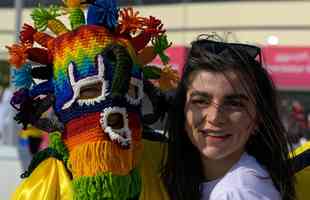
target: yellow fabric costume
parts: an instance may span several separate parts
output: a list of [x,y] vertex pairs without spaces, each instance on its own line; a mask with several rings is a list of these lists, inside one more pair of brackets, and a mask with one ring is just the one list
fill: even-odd
[[309,188],[310,184],[310,142],[307,142],[302,145],[293,151],[295,155],[294,159],[298,165],[301,165],[296,173],[296,187],[297,199],[300,200],[309,200],[310,198],[310,192]]
[[60,161],[54,158],[48,158],[39,165],[32,173],[29,177],[25,179],[17,189],[15,193],[12,198],[14,200],[73,200],[73,192],[69,175],[65,168],[64,164]]
[[[32,173],[29,177],[24,180],[13,195],[11,200],[73,200],[73,191],[71,183],[70,176],[62,162],[54,158],[48,158],[39,165]],[[160,178],[160,167],[163,145],[157,142],[153,142],[144,140],[144,151],[140,167],[140,171],[142,178],[142,189],[140,197],[140,200],[167,200],[169,199]]]

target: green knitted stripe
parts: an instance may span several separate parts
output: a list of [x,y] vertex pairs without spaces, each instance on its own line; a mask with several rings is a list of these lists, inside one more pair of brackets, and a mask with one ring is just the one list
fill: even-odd
[[106,173],[92,177],[82,177],[73,180],[74,196],[74,200],[125,200],[133,198],[138,196],[140,192],[141,188],[141,178],[137,169],[134,169],[130,175],[124,176],[120,176],[112,175],[112,173]]
[[128,90],[128,89],[130,82],[130,75],[132,66],[132,62],[130,56],[125,48],[121,46],[114,46],[113,51],[116,57],[117,62],[113,70],[114,70],[114,74],[112,82],[112,96],[114,97],[119,96],[123,96]]

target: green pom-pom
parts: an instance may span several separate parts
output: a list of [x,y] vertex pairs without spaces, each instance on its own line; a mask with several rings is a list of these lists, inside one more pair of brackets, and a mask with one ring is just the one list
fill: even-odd
[[44,8],[39,5],[39,6],[32,11],[31,16],[34,22],[36,28],[40,31],[44,31],[47,29],[48,25],[48,21],[56,18],[57,17],[61,15],[59,7],[53,5],[48,8]]
[[160,35],[160,36],[152,40],[152,44],[154,48],[155,53],[159,55],[161,60],[163,64],[167,64],[168,63],[170,59],[169,58],[165,53],[164,51],[169,48],[172,44],[173,43],[169,42],[166,35]]

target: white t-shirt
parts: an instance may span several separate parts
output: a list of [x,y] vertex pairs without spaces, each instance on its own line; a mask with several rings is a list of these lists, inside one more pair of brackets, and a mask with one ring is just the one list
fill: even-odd
[[226,173],[224,177],[208,182],[202,183],[202,200],[281,200],[280,194],[274,185],[267,171],[258,163],[254,157],[246,153],[244,153],[238,162]]

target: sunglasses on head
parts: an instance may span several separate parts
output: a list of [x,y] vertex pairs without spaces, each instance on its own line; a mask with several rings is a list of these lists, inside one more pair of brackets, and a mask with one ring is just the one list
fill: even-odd
[[245,44],[239,43],[232,43],[216,41],[208,39],[198,39],[198,41],[195,41],[199,44],[200,43],[202,47],[208,51],[218,55],[225,51],[229,50],[234,51],[246,53],[249,57],[261,63],[261,50],[259,47],[252,45]]

